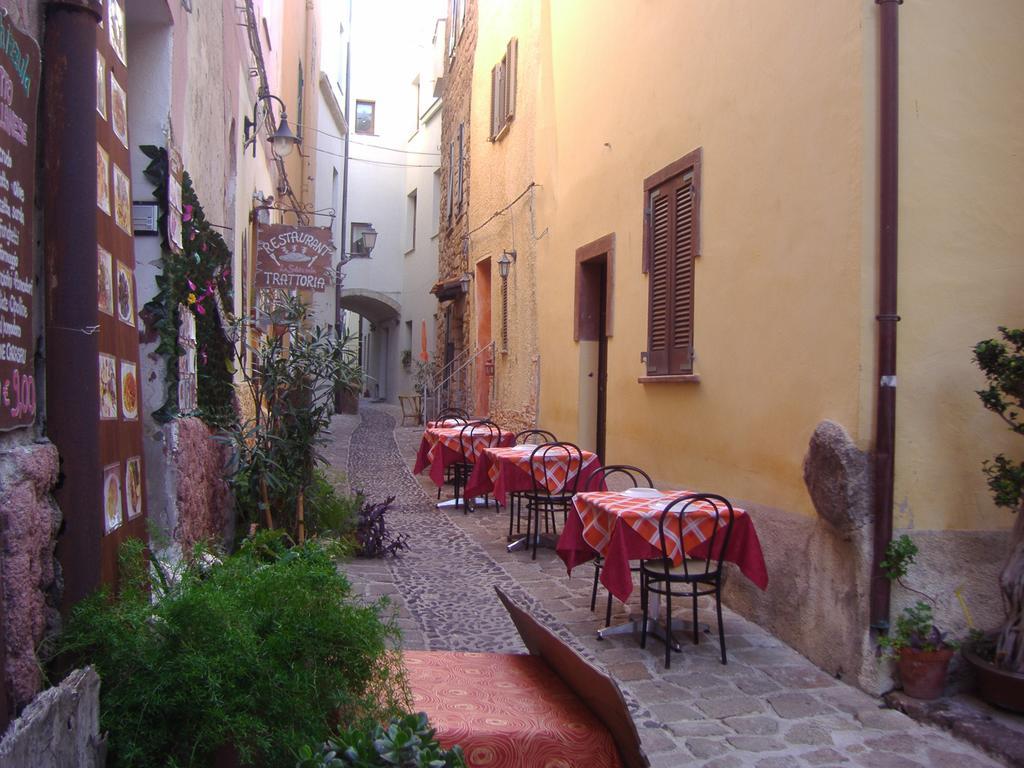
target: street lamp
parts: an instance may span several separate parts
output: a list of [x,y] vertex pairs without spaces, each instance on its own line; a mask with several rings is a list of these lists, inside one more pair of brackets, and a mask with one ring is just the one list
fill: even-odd
[[256,153],[255,142],[258,130],[258,111],[260,103],[269,100],[277,101],[281,108],[281,119],[274,133],[268,137],[273,153],[280,158],[287,157],[295,146],[300,143],[300,139],[292,133],[288,123],[285,104],[281,99],[271,94],[267,94],[258,98],[253,108],[253,115],[251,120],[247,115],[244,119],[244,133],[243,150],[251,145],[254,158]]
[[499,273],[502,279],[507,279],[509,275],[511,265],[516,261],[517,253],[515,250],[505,250],[498,261]]

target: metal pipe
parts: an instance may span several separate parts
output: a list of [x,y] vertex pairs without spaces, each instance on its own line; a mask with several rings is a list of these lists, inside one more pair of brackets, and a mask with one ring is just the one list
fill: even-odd
[[42,179],[38,185],[43,197],[45,282],[47,435],[60,450],[64,480],[56,494],[65,524],[56,549],[63,571],[62,610],[66,610],[93,591],[101,581],[101,541],[103,537],[101,439],[97,408],[100,399],[98,374],[84,375],[98,368],[99,336],[86,331],[97,323],[95,259],[86,253],[90,246],[94,254],[97,241],[97,189],[95,93],[96,34],[102,8],[96,0],[60,0],[47,3],[43,53]]
[[889,628],[891,585],[880,568],[892,536],[893,518],[896,386],[897,296],[898,254],[898,116],[899,104],[898,7],[903,0],[875,0],[880,7],[879,93],[879,286],[878,309],[878,386],[876,402],[876,427],[874,461],[874,532],[870,603],[870,625],[874,630],[885,631]]

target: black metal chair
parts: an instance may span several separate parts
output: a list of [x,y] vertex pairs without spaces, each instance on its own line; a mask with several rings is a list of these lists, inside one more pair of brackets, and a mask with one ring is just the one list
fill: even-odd
[[[452,426],[464,426],[470,423],[468,417],[464,415],[466,412],[452,408],[441,411],[434,421],[435,424],[442,423],[447,420],[453,422]],[[455,472],[452,466],[445,469],[444,481],[442,486],[438,486],[437,493],[437,499],[440,500],[442,489],[443,485],[453,485],[455,480]]]
[[[539,429],[528,429],[517,433],[514,440],[514,445],[526,445],[531,444],[538,445],[550,442],[557,442],[557,437],[550,431]],[[513,535],[513,523],[515,534],[521,534],[521,512],[523,493],[518,491],[508,492],[509,514],[509,540]]]
[[442,409],[434,419],[435,423],[444,421],[450,419],[467,423],[471,420],[467,412],[461,409],[450,407],[448,408]]
[[665,601],[666,669],[670,668],[672,647],[675,642],[672,633],[672,597],[689,597],[692,602],[693,642],[699,644],[698,606],[697,599],[701,596],[714,596],[716,607],[722,665],[727,663],[721,604],[722,567],[724,554],[727,550],[732,527],[733,507],[726,498],[713,494],[695,493],[683,495],[671,500],[659,517],[658,523],[660,546],[665,553],[669,551],[666,542],[666,529],[675,532],[681,544],[689,515],[700,515],[708,517],[714,522],[708,540],[707,555],[700,559],[688,558],[684,552],[681,566],[675,567],[669,557],[642,561],[640,565],[642,621],[641,648],[646,646],[648,611],[651,592],[664,597]]
[[[488,445],[493,446],[500,445],[505,432],[493,421],[484,419],[463,425],[460,431],[460,448],[462,455],[462,460],[454,465],[454,486],[455,498],[460,499],[475,464],[471,449],[472,440],[467,438],[467,433],[474,435],[482,435],[485,430]],[[464,514],[468,514],[470,503],[464,499],[462,503]]]
[[[540,445],[531,453],[531,473],[532,489],[529,495],[527,541],[532,541],[533,546],[531,559],[536,560],[537,545],[540,535],[540,516],[543,509],[546,529],[557,533],[557,527],[555,523],[555,512],[560,509],[563,513],[563,523],[567,515],[572,499],[577,491],[583,463],[582,450],[574,444],[567,442],[553,442]],[[566,465],[565,477],[551,490],[545,481],[546,475],[545,466],[548,461],[564,458]],[[547,527],[550,519],[551,529]]]
[[[610,478],[617,478],[629,487],[641,487],[654,488],[651,478],[647,472],[638,467],[630,465],[609,465],[596,470],[587,478],[585,491],[598,491],[606,487]],[[596,606],[596,598],[601,570],[603,566],[603,558],[598,554],[594,561],[594,576],[590,609],[593,613]],[[609,591],[607,601],[605,627],[610,626],[612,605],[612,596]],[[631,572],[639,573],[639,566],[631,566]]]

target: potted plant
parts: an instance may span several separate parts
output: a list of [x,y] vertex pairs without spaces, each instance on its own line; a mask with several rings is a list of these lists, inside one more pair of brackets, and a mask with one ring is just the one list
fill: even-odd
[[411,370],[412,360],[412,353],[411,349],[404,349],[401,354],[401,364],[403,368],[407,372]]
[[879,644],[888,657],[896,660],[902,685],[908,695],[921,699],[936,699],[942,695],[949,663],[958,644],[950,639],[934,625],[932,609],[928,603],[920,601],[904,610],[888,635],[880,639]]
[[[978,674],[979,694],[992,704],[1024,712],[1024,513],[1024,463],[999,454],[984,463],[983,468],[996,505],[1017,514],[1011,535],[1010,551],[999,581],[1007,613],[1002,626],[989,636],[965,649],[964,656]],[[974,347],[974,360],[986,378],[987,388],[977,391],[984,407],[1001,417],[1013,433],[1024,435],[1024,330],[999,327],[1001,338],[982,341]]]

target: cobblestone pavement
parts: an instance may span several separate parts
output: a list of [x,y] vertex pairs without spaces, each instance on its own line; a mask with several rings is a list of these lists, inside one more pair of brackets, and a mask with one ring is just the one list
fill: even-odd
[[[507,652],[524,652],[521,641],[492,589],[497,584],[589,659],[609,671],[622,688],[653,766],[788,768],[792,766],[844,766],[872,768],[977,768],[1003,764],[941,730],[921,725],[897,711],[884,708],[880,700],[832,678],[759,627],[726,610],[725,619],[729,664],[719,664],[716,637],[697,646],[685,643],[666,672],[662,646],[656,641],[643,650],[631,635],[596,640],[604,615],[589,612],[592,569],[584,566],[570,580],[553,550],[540,550],[534,563],[527,553],[506,553],[507,513],[492,508],[467,514],[436,510],[436,490],[428,479],[413,477],[411,468],[422,429],[396,426],[398,408],[361,403],[361,417],[335,416],[327,457],[333,461],[348,459],[347,483],[375,500],[392,495],[397,497],[389,525],[409,538],[412,549],[389,561],[354,561],[343,566],[357,590],[367,597],[387,595],[395,602],[406,648]],[[625,620],[630,608],[616,604],[612,624]]]

